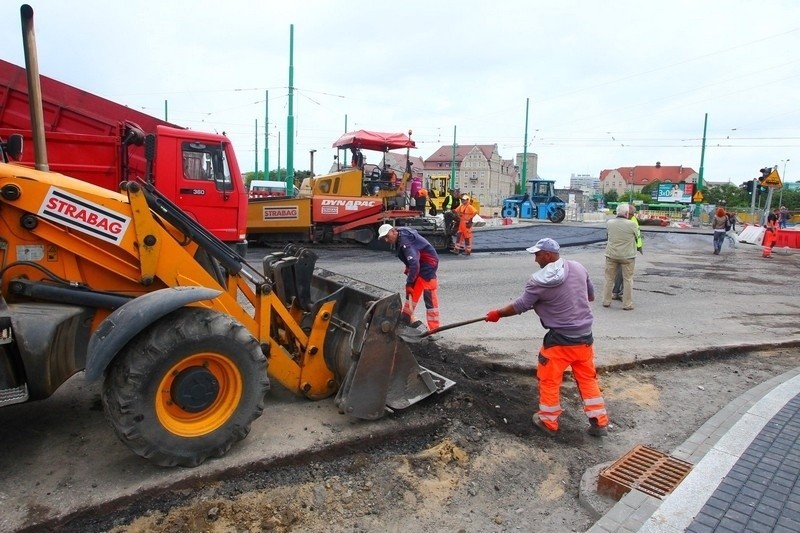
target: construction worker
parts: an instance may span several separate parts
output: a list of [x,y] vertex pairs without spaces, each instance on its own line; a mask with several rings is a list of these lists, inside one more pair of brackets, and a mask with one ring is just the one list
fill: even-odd
[[363,170],[365,162],[365,158],[363,154],[360,149],[354,147],[350,147],[352,155],[351,160],[351,168],[358,168]]
[[463,251],[466,256],[471,255],[473,233],[472,235],[473,218],[477,213],[476,209],[471,205],[469,196],[465,194],[461,197],[459,206],[454,209],[459,218],[459,224],[456,242],[453,250],[458,256]]
[[428,202],[428,190],[422,186],[417,193],[416,203],[416,207],[420,212],[424,214],[426,206]]
[[397,188],[398,180],[397,174],[395,172],[388,163],[384,165],[384,168],[381,174],[381,179],[385,184],[389,188],[393,189]]
[[445,195],[442,201],[442,208],[443,212],[449,211],[454,208],[454,198],[451,192],[449,190]]
[[583,403],[584,412],[589,419],[588,434],[599,437],[607,435],[608,417],[602,395],[597,380],[594,359],[592,329],[593,319],[590,304],[594,299],[594,287],[584,266],[576,261],[560,259],[560,246],[554,239],[544,238],[528,249],[541,269],[530,277],[522,294],[512,303],[502,308],[489,311],[484,319],[489,322],[497,322],[500,318],[520,314],[533,309],[540,319],[542,326],[548,330],[539,351],[536,375],[539,382],[539,408],[532,418],[534,425],[550,436],[555,435],[559,427],[558,420],[563,411],[560,405],[560,388],[566,368],[571,366]]
[[439,257],[433,246],[413,228],[401,227],[396,228],[389,224],[382,224],[378,230],[378,238],[388,244],[396,246],[398,258],[406,265],[405,271],[406,277],[405,291],[406,297],[401,316],[401,321],[416,328],[422,323],[414,318],[413,312],[422,296],[426,309],[426,319],[429,330],[435,329],[440,326],[437,273],[438,269]]
[[[762,243],[762,257],[771,258],[772,251],[777,241],[778,217],[779,219],[778,213],[770,213],[767,218],[767,222],[765,227],[766,231]],[[777,208],[775,211],[780,212]]]

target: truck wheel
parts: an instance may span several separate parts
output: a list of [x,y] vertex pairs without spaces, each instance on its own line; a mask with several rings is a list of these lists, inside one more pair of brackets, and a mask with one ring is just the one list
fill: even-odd
[[137,454],[160,466],[197,466],[210,457],[219,457],[225,454],[233,444],[248,435],[251,423],[263,412],[265,396],[269,389],[266,358],[257,341],[247,329],[229,316],[212,310],[192,307],[179,309],[142,332],[117,355],[107,372],[103,388],[102,399],[106,415],[119,438]]
[[502,212],[502,216],[506,218],[510,218],[515,216],[516,215],[516,211],[513,206],[507,206],[503,208]]
[[558,223],[562,222],[565,218],[565,213],[564,209],[559,207],[555,209],[555,210],[550,217],[551,222]]

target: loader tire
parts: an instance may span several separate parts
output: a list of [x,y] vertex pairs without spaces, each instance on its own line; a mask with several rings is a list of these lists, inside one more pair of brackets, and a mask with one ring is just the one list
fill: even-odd
[[120,351],[107,371],[103,387],[102,397],[105,413],[118,437],[137,454],[160,466],[197,466],[210,457],[220,457],[249,433],[251,422],[261,415],[268,390],[267,361],[257,341],[245,327],[227,315],[204,308],[186,307],[169,314],[142,332]]

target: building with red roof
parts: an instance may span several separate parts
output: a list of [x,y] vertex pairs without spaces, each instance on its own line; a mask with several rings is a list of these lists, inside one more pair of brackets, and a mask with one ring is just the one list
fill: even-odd
[[641,191],[643,187],[654,182],[677,184],[697,183],[698,175],[692,168],[681,166],[664,166],[658,161],[655,166],[645,166],[623,167],[615,169],[608,169],[601,171],[600,176],[601,189],[603,194],[615,189],[620,196],[630,193],[631,189],[635,193]]

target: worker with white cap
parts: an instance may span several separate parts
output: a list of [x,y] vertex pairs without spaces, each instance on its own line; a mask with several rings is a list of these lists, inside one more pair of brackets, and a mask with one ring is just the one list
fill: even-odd
[[382,224],[378,230],[378,239],[396,247],[398,257],[406,266],[405,270],[406,278],[405,291],[406,297],[402,312],[401,320],[405,323],[416,327],[422,323],[414,318],[413,312],[422,297],[426,308],[426,319],[429,330],[437,329],[440,325],[437,275],[439,259],[438,254],[432,245],[414,229],[406,227],[394,227],[390,224]]

